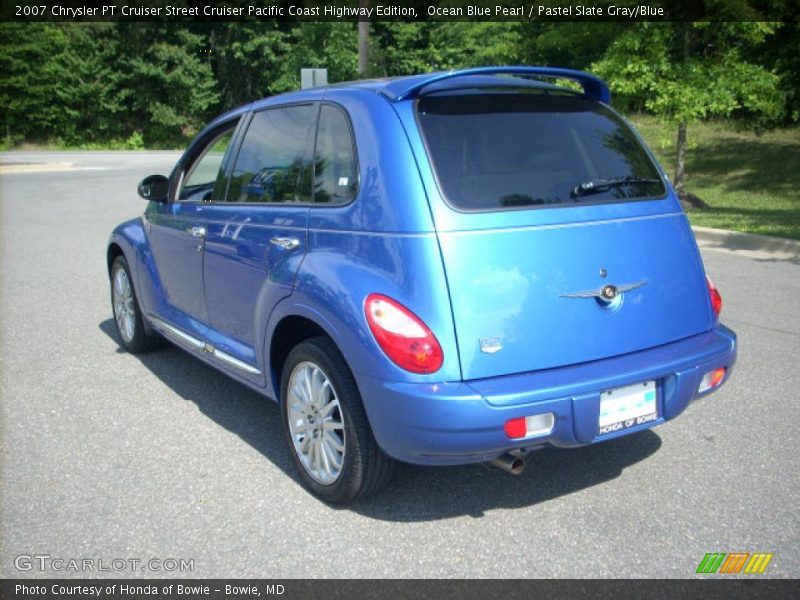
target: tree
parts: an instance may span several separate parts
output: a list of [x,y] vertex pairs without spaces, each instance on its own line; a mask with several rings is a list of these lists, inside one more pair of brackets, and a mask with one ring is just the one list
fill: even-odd
[[521,28],[518,22],[471,22],[451,21],[438,23],[431,33],[429,52],[436,63],[433,68],[466,68],[470,67],[515,64],[519,63],[519,48],[521,40]]
[[120,101],[120,86],[123,76],[115,66],[117,55],[120,50],[116,41],[116,26],[112,23],[60,24],[65,41],[64,47],[59,55],[54,57],[58,72],[54,77],[51,89],[51,102],[60,115],[56,135],[68,143],[77,145],[112,139],[124,139],[132,133],[125,128],[125,120],[120,118],[126,111],[126,107]]
[[518,47],[519,62],[530,65],[563,67],[583,70],[589,68],[591,64],[602,58],[610,44],[631,25],[625,22],[602,22],[598,21],[578,22],[552,22],[533,21],[520,23]]
[[357,66],[358,62],[357,49],[357,25],[353,22],[306,22],[292,29],[290,35],[290,50],[282,60],[284,73],[280,80],[275,82],[272,93],[292,90],[300,88],[300,69],[304,67],[327,68],[329,82],[355,80],[358,76]]
[[753,57],[756,62],[765,66],[777,74],[780,78],[781,82],[780,86],[786,95],[787,121],[794,122],[800,121],[800,50],[800,5],[795,12],[794,18],[786,18],[773,35],[768,38],[764,45],[760,47],[758,54]]
[[407,75],[431,71],[500,64],[514,64],[519,62],[518,49],[521,35],[519,24],[512,22],[464,22],[419,21],[415,22],[373,22],[373,36],[374,42],[371,52],[371,59],[375,71],[385,76]]
[[145,123],[144,140],[148,145],[179,145],[202,126],[217,105],[219,96],[212,69],[207,58],[207,39],[185,27],[159,23],[118,23],[119,49],[114,67],[122,75],[120,83],[120,101],[125,107],[128,127],[136,131]]
[[746,114],[753,128],[781,119],[785,109],[784,95],[779,88],[779,78],[767,68],[747,60],[776,29],[777,24],[761,22],[726,22],[722,23],[643,23],[624,32],[609,46],[603,58],[592,65],[591,69],[609,82],[613,93],[623,106],[641,106],[664,120],[677,126],[677,155],[674,185],[682,201],[690,206],[702,206],[703,202],[685,192],[685,159],[688,140],[688,127],[693,122],[712,117],[728,117],[734,114]]
[[0,30],[2,41],[0,48],[0,110],[2,117],[6,143],[31,139],[42,140],[50,136],[58,127],[61,121],[58,108],[52,100],[53,89],[62,75],[56,59],[62,52],[66,42],[63,32],[55,23],[1,23]]
[[291,34],[274,22],[246,22],[206,23],[195,25],[195,33],[207,40],[208,56],[221,97],[218,111],[235,108],[240,105],[287,89],[285,79],[287,75],[286,57],[291,53]]
[[378,21],[372,24],[372,49],[370,60],[373,70],[381,76],[390,76],[403,75],[420,72],[427,68],[428,62],[423,49],[427,47],[428,41],[428,32],[435,23],[419,22],[384,22]]
[[0,99],[6,144],[17,140],[40,141],[52,140],[69,144],[80,144],[116,136],[120,131],[119,123],[113,118],[117,108],[116,97],[119,75],[114,68],[113,23],[58,24],[54,23],[28,23],[24,24],[1,24],[3,41],[0,47]]

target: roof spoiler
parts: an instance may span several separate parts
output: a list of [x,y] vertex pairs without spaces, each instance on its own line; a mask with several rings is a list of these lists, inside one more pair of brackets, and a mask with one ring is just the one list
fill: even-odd
[[388,83],[382,92],[391,100],[398,101],[417,97],[424,88],[434,83],[461,76],[502,74],[569,79],[577,82],[582,86],[585,96],[590,99],[609,104],[611,96],[608,86],[604,81],[595,76],[585,72],[568,69],[545,67],[509,66],[505,67],[483,67],[449,71],[449,72],[420,75],[401,79]]

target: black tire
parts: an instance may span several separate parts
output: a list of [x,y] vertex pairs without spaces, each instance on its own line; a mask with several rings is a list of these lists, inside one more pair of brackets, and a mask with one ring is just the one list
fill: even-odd
[[[129,352],[135,354],[147,352],[163,347],[165,340],[148,325],[144,320],[128,265],[124,255],[119,255],[114,259],[110,271],[110,288],[113,319],[121,346]],[[129,306],[133,317],[132,321],[133,327],[132,335],[123,334],[115,307],[115,279],[119,270],[123,271],[130,287],[131,299]]]
[[[389,478],[394,462],[378,446],[365,413],[359,392],[351,372],[344,359],[332,341],[324,336],[305,340],[292,349],[285,362],[281,376],[281,418],[286,441],[292,458],[304,484],[314,495],[326,502],[337,504],[350,502],[374,494]],[[313,478],[301,460],[289,425],[288,390],[290,378],[295,369],[304,363],[310,363],[319,368],[327,378],[339,403],[338,412],[341,416],[344,435],[343,444],[345,449],[341,469],[337,479],[331,483],[323,484]]]

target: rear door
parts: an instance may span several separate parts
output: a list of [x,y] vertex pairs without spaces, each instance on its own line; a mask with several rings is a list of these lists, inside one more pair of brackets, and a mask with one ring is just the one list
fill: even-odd
[[420,98],[414,117],[423,131],[418,147],[433,163],[427,182],[447,275],[464,379],[473,379],[582,363],[660,345],[707,330],[712,324],[703,271],[691,231],[662,174],[632,131],[608,107],[571,94],[540,93],[448,94]]
[[255,112],[246,128],[237,156],[233,159],[229,185],[224,202],[215,202],[205,207],[207,222],[204,269],[205,291],[210,329],[207,336],[210,344],[234,360],[228,362],[251,377],[261,380],[263,376],[259,352],[266,321],[275,304],[291,293],[295,277],[306,251],[306,239],[313,170],[310,158],[314,141],[318,104],[306,103],[271,108]]

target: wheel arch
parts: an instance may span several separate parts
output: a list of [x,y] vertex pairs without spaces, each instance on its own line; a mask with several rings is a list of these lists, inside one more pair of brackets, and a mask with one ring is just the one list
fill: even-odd
[[106,249],[106,264],[109,275],[114,261],[121,255],[125,258],[132,277],[139,304],[145,314],[154,310],[163,297],[163,292],[149,245],[149,241],[142,218],[138,217],[122,223],[115,228],[108,241]]
[[124,252],[121,246],[117,242],[112,240],[109,244],[107,250],[106,263],[107,261],[107,269],[110,275],[112,266],[114,262],[118,256],[124,256]]
[[[280,380],[284,365],[288,355],[294,347],[307,339],[315,337],[325,337],[331,340],[344,359],[344,354],[336,340],[335,335],[331,334],[330,327],[325,327],[319,323],[325,319],[314,318],[305,311],[296,311],[282,315],[276,322],[269,336],[267,345],[268,353],[268,388],[271,384],[274,399],[280,403]],[[345,358],[345,363],[349,362]]]
[[280,401],[280,381],[286,359],[293,348],[302,342],[310,338],[323,336],[335,343],[327,331],[307,317],[299,315],[287,315],[276,324],[269,343],[269,370],[272,386],[275,391],[276,400]]

